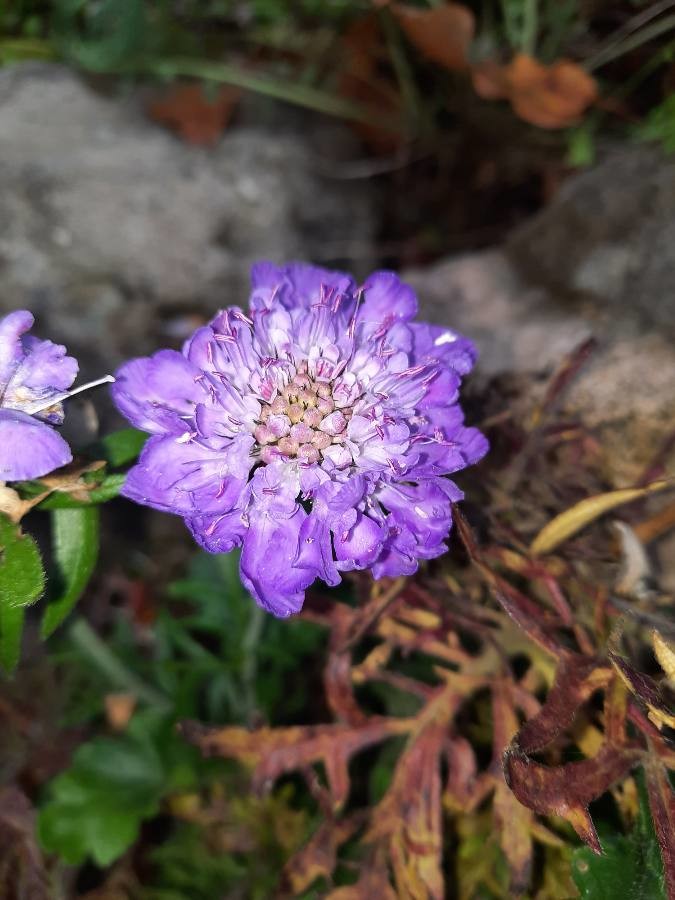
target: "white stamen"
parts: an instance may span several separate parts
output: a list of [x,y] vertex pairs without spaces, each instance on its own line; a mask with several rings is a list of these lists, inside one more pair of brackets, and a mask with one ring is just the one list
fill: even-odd
[[48,409],[58,403],[73,396],[82,392],[106,383],[112,383],[116,381],[113,375],[108,375],[99,379],[89,382],[74,389],[55,394],[49,398],[37,401],[22,407],[22,411],[32,415]]

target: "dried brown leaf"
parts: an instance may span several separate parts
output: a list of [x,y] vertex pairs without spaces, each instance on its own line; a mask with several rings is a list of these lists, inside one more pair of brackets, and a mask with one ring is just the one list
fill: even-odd
[[617,747],[605,744],[597,755],[589,759],[557,766],[547,766],[534,761],[514,742],[504,756],[504,768],[507,783],[519,801],[537,813],[545,815],[558,815],[564,818],[572,825],[579,836],[598,854],[602,852],[595,828],[588,812],[588,806],[625,775],[639,762],[643,755],[641,750],[631,747]]
[[665,699],[660,685],[649,676],[634,669],[632,665],[615,651],[610,650],[608,655],[615,668],[628,688],[646,707],[650,720],[659,727],[668,726],[675,729],[675,713],[672,707]]
[[20,900],[50,900],[51,894],[43,859],[35,841],[35,818],[33,810],[26,796],[17,787],[9,786],[0,790],[0,896]]
[[596,659],[570,654],[562,659],[557,669],[555,681],[548,694],[544,704],[538,713],[524,724],[518,736],[518,746],[526,753],[532,753],[548,745],[571,725],[579,708],[598,688],[605,687],[612,678],[612,672],[609,667],[601,665]]

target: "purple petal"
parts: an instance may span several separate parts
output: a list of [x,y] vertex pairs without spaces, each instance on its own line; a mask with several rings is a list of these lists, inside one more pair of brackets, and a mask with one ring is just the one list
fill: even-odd
[[398,277],[395,273],[388,271],[380,271],[372,274],[363,285],[364,299],[360,312],[359,321],[365,325],[368,333],[375,332],[384,325],[388,328],[392,327],[396,322],[407,322],[416,316],[418,305],[416,295],[412,288]]
[[26,354],[15,374],[13,381],[22,385],[37,393],[42,391],[57,392],[68,390],[71,386],[78,372],[78,363],[73,357],[67,356],[66,348],[62,345],[46,340],[41,340],[32,336],[26,336],[23,340],[23,344]]
[[237,502],[246,484],[245,478],[237,478],[229,472],[226,460],[222,456],[194,442],[181,442],[174,437],[154,436],[146,444],[136,465],[129,472],[121,493],[128,498],[160,510],[190,517],[203,513],[222,513],[230,511]]
[[24,355],[24,351],[21,336],[30,330],[34,322],[34,316],[27,310],[19,310],[12,312],[0,319],[0,392],[4,388],[11,378]]
[[244,540],[240,566],[241,582],[261,607],[278,617],[286,617],[302,609],[305,591],[317,576],[312,569],[299,567],[293,564],[297,556],[300,530],[307,514],[298,506],[294,515],[280,522],[265,513],[259,514],[252,519]]
[[185,520],[187,525],[197,543],[210,553],[226,553],[241,545],[247,528],[239,508],[227,513],[197,517]]
[[72,455],[69,445],[53,428],[27,414],[17,410],[0,410],[0,481],[14,481],[38,478],[72,461]]
[[199,385],[200,370],[174,350],[163,350],[150,357],[134,359],[122,366],[116,374],[116,381],[111,389],[114,401],[121,412],[133,425],[152,434],[185,431],[185,424],[181,417],[193,414],[197,402],[205,399],[205,390]]
[[347,571],[369,567],[373,563],[380,553],[386,533],[382,526],[367,516],[359,513],[354,526],[343,532],[336,532],[334,536],[334,546],[339,570]]

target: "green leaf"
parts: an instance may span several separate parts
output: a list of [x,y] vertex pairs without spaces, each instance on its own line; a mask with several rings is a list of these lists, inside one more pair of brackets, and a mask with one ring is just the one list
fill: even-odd
[[81,864],[89,855],[99,866],[107,866],[124,852],[136,838],[141,822],[157,812],[164,787],[165,776],[161,758],[151,743],[137,741],[127,736],[115,739],[98,739],[83,745],[76,751],[71,768],[57,777],[50,785],[50,797],[40,812],[38,820],[38,837],[45,850],[59,854],[65,862],[74,865]]
[[147,16],[142,0],[100,0],[96,3],[89,0],[57,0],[54,5],[52,24],[54,36],[62,53],[75,63],[93,71],[103,71],[136,56],[143,47],[147,34]]
[[583,900],[667,900],[661,857],[641,777],[638,781],[640,796],[640,808],[637,822],[628,836],[609,833],[601,842],[604,855],[598,856],[588,847],[579,848],[573,853],[572,876]]
[[14,670],[19,658],[24,619],[24,607],[36,601],[44,592],[45,576],[41,558],[35,541],[30,537],[21,533],[19,526],[12,523],[5,516],[0,516],[0,664],[7,671]]
[[137,458],[150,435],[133,428],[124,428],[105,436],[91,448],[92,455],[98,458],[105,459],[111,467],[118,468],[129,464]]
[[41,631],[43,638],[47,638],[64,620],[73,609],[89,581],[97,560],[99,545],[99,511],[95,506],[77,509],[57,509],[52,512],[52,524],[53,552],[56,571],[50,583],[49,602],[43,617]]

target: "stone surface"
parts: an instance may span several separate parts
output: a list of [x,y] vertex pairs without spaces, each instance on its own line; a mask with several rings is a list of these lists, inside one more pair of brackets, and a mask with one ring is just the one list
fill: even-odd
[[617,487],[635,483],[669,434],[675,430],[675,345],[662,329],[648,326],[631,314],[619,315],[617,311],[582,302],[572,307],[555,292],[527,284],[504,252],[490,251],[443,262],[427,269],[405,273],[419,293],[423,314],[431,320],[451,326],[475,339],[481,355],[473,379],[477,389],[489,379],[520,373],[531,375],[531,397],[534,404],[554,370],[574,348],[591,335],[598,340],[598,348],[566,393],[564,408],[570,415],[581,418],[595,432],[604,449],[608,477]]
[[595,167],[568,180],[548,207],[515,232],[508,244],[508,253],[530,282],[543,284],[558,291],[591,296],[619,316],[638,314],[648,324],[675,332],[675,160],[650,147],[626,145]]
[[[374,229],[371,196],[365,187],[329,178],[330,154],[317,158],[313,119],[306,131],[247,125],[229,130],[213,150],[188,147],[145,118],[138,95],[112,98],[97,92],[60,66],[31,64],[0,70],[0,310],[27,306],[37,314],[40,332],[63,340],[97,371],[181,337],[222,305],[246,303],[250,262],[261,257],[281,261],[302,257],[339,265],[355,246],[367,267]],[[343,131],[341,153],[349,135]],[[318,144],[325,155],[327,141]]]

